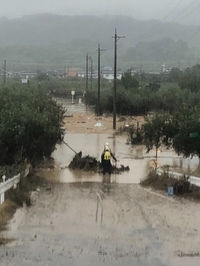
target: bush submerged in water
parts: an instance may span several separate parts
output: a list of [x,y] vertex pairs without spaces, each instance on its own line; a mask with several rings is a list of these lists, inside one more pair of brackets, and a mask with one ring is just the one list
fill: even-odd
[[84,157],[82,157],[82,152],[80,152],[76,154],[71,162],[70,161],[69,168],[73,169],[77,169],[85,171],[98,171],[98,170],[100,166],[100,162],[97,161],[96,158],[92,157],[88,155]]
[[[85,171],[87,171],[102,172],[102,165],[100,161],[99,161],[94,157],[88,155],[83,157],[82,156],[82,152],[80,152],[76,154],[73,159],[70,163],[68,167],[71,169],[77,169]],[[118,167],[115,165],[113,165],[112,170],[113,173],[119,173],[123,171],[128,171],[130,170],[129,166],[126,166],[120,165],[120,167]]]

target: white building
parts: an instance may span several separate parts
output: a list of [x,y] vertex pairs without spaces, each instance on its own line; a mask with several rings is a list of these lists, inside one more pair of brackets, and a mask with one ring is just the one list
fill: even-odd
[[[114,78],[114,71],[112,70],[102,70],[101,74],[102,78],[109,80],[113,80]],[[123,73],[122,71],[117,71],[116,75],[117,79],[121,80]]]

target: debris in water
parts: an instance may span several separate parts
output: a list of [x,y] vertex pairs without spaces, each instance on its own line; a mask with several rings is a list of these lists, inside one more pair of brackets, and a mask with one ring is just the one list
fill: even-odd
[[97,170],[99,167],[99,163],[96,159],[96,158],[88,156],[82,157],[82,152],[80,152],[76,154],[73,159],[70,163],[68,167],[72,169],[78,169],[86,171],[97,171]]
[[[82,152],[80,152],[76,154],[73,159],[70,163],[68,167],[71,169],[77,169],[85,171],[93,171],[98,173],[102,172],[102,166],[100,161],[97,161],[97,159],[88,155],[84,157],[82,157]],[[114,173],[118,173],[118,174],[125,171],[129,171],[130,170],[129,166],[120,165],[120,167],[118,167],[115,165],[113,165],[112,168],[112,172]]]
[[98,122],[93,126],[98,127],[102,127],[104,125],[100,122]]

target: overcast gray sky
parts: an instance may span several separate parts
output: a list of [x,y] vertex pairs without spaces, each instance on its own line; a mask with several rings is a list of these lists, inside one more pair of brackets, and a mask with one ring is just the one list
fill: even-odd
[[31,0],[0,0],[0,17],[5,16],[9,18],[16,18],[25,15],[45,13],[49,13],[67,15],[93,15],[116,14],[132,16],[137,19],[158,19],[162,21],[175,21],[180,23],[197,24],[200,22],[199,16],[200,8],[200,0]]

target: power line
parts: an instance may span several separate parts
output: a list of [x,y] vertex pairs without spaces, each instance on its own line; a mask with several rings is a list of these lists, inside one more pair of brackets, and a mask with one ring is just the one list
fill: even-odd
[[[200,29],[198,29],[187,41],[188,44],[200,31]],[[175,55],[178,51],[177,49],[175,52],[174,50],[174,54],[173,52],[171,56]],[[179,50],[185,46],[183,44],[180,48],[179,46]]]
[[164,21],[168,16],[169,18],[169,14],[170,16],[172,12],[173,14],[173,11],[185,0],[180,0],[176,6],[161,20],[161,22]]
[[[187,12],[187,17],[189,15],[198,9],[199,6],[200,8],[200,4],[197,5],[197,6],[192,9],[188,14]],[[181,18],[183,19],[177,20],[180,21],[182,20],[186,17]]]
[[190,39],[189,38],[187,42],[189,42],[200,32],[200,28],[196,33],[191,36]]
[[177,21],[178,17],[180,17],[188,8],[194,4],[197,0],[193,0],[186,8],[182,10],[182,12],[178,14],[174,20],[170,22],[174,22]]
[[[168,17],[170,17],[168,16],[172,14],[171,13],[185,0],[180,0],[176,6],[162,19],[158,21],[162,22],[160,23],[164,22],[164,20]],[[154,30],[155,29],[159,26],[160,26],[160,24],[156,24],[153,28],[152,27],[150,31]],[[140,38],[145,35],[147,34],[145,33],[141,35]]]
[[[154,31],[151,33],[147,35],[140,39],[145,39],[152,36],[157,33],[160,32],[160,31],[165,29],[172,25],[172,23],[177,21],[177,20],[188,8],[194,4],[197,0],[193,0],[188,6],[185,6],[187,7],[183,9],[182,12],[177,15],[175,19],[170,21],[166,26],[166,24],[161,26],[161,27],[157,29],[159,30]],[[176,5],[178,6],[182,1],[182,0]],[[159,24],[158,24],[156,25],[161,25]]]

